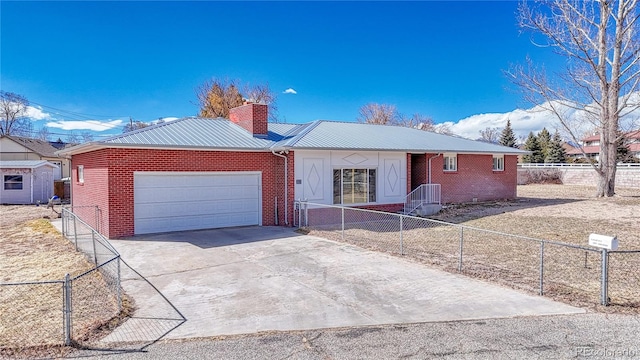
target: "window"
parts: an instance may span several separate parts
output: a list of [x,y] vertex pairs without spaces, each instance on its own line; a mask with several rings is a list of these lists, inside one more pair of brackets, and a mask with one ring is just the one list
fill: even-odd
[[23,176],[21,175],[4,175],[4,190],[22,190],[23,188]]
[[333,174],[333,188],[334,204],[349,204],[370,203],[376,201],[376,169],[334,169]]
[[444,161],[443,170],[446,171],[457,171],[457,154],[453,153],[445,153],[443,157],[444,157]]
[[79,165],[77,168],[77,179],[79,183],[84,183],[84,167],[83,165]]
[[493,171],[504,171],[504,155],[493,155]]

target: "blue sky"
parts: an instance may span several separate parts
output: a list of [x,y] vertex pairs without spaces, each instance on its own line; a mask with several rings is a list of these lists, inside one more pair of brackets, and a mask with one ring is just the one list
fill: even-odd
[[[96,135],[120,133],[127,119],[149,121],[162,117],[192,116],[198,112],[194,88],[209,78],[230,78],[253,84],[268,83],[277,94],[280,120],[295,123],[321,119],[354,121],[361,106],[371,102],[394,104],[401,113],[419,113],[432,117],[435,122],[457,121],[475,114],[510,111],[526,105],[501,72],[514,63],[522,63],[528,54],[553,66],[550,50],[534,48],[527,35],[520,35],[515,16],[516,1],[394,2],[2,2],[0,70],[2,90],[22,94],[43,111],[43,119],[36,122],[36,128],[57,122],[58,128],[49,127],[52,133],[64,133],[71,127],[82,133],[82,126],[100,131]],[[87,120],[94,120],[101,125],[88,126]],[[289,88],[295,89],[297,94],[282,93]]]

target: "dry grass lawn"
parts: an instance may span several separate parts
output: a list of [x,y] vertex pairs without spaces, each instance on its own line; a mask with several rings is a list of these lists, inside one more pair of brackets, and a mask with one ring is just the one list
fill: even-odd
[[[82,253],[75,251],[74,246],[55,229],[47,217],[56,218],[56,214],[42,206],[1,206],[0,241],[0,283],[33,283],[28,285],[0,285],[0,356],[21,357],[35,355],[41,356],[60,354],[61,348],[51,345],[60,345],[64,342],[62,301],[62,281],[67,273],[72,277],[82,274],[94,267]],[[83,303],[91,303],[104,286],[105,280],[96,273],[90,276],[93,282],[103,284],[94,286],[91,292],[82,292],[82,287],[74,288],[74,309],[81,309]],[[94,305],[94,313],[100,313],[100,309]]]
[[514,201],[471,205],[453,206],[432,218],[481,228],[549,240],[567,242],[580,245],[587,245],[589,234],[596,233],[619,237],[620,250],[640,250],[640,189],[622,188],[617,189],[617,195],[612,198],[594,198],[595,188],[584,186],[554,185],[518,185],[518,200]]
[[[463,230],[455,226],[438,224],[417,219],[405,219],[403,225],[403,256],[454,272],[458,270],[460,236],[463,235],[463,274],[538,294],[540,290],[540,242],[520,238],[525,237],[574,244],[588,248],[588,234],[595,233],[618,236],[620,243],[619,250],[640,250],[640,189],[618,189],[617,197],[606,199],[594,198],[595,189],[590,187],[557,185],[527,185],[518,187],[518,200],[450,206],[432,218],[465,226]],[[600,295],[601,253],[594,251],[553,245],[547,242],[544,246],[544,294],[555,299],[600,311],[613,312],[639,312],[640,305],[640,253],[617,253],[609,255],[609,295],[612,306],[606,307],[598,306]],[[344,241],[375,250],[398,254],[400,250],[398,216],[387,215],[370,222],[361,217],[346,226]],[[311,226],[312,234],[342,241],[340,225]],[[357,218],[346,211],[345,218]]]

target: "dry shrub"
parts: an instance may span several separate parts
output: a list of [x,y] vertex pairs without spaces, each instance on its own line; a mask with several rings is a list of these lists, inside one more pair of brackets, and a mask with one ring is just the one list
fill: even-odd
[[523,185],[530,184],[562,184],[562,172],[558,169],[543,169],[527,169],[523,172],[519,170],[519,178],[520,176],[519,184]]

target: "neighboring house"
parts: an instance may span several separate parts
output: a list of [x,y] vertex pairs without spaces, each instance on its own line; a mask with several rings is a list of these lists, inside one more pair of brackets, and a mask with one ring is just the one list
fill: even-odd
[[[582,139],[581,147],[584,151],[584,155],[579,146],[566,152],[568,156],[576,159],[581,158],[585,158],[585,154],[588,159],[599,160],[600,146],[600,134],[596,134]],[[625,141],[629,149],[630,155],[640,159],[640,130],[625,133]]]
[[70,164],[69,160],[55,154],[55,152],[64,148],[68,144],[61,142],[50,142],[36,139],[5,135],[0,137],[0,161],[21,160],[46,160],[57,166],[54,175],[54,180],[58,180],[70,177]]
[[53,182],[54,174],[57,170],[57,166],[45,160],[14,160],[12,161],[0,161],[0,173],[2,184],[0,187],[0,204],[26,204],[47,203],[52,196],[54,187]]
[[267,105],[247,104],[231,110],[230,119],[185,118],[65,149],[57,152],[72,159],[72,206],[98,205],[101,215],[101,232],[112,238],[148,233],[248,225],[283,225],[292,223],[295,198],[326,204],[341,204],[390,211],[401,211],[409,191],[425,183],[441,183],[443,202],[450,203],[516,198],[517,156],[521,150],[403,127],[323,121],[300,124],[267,123]]

